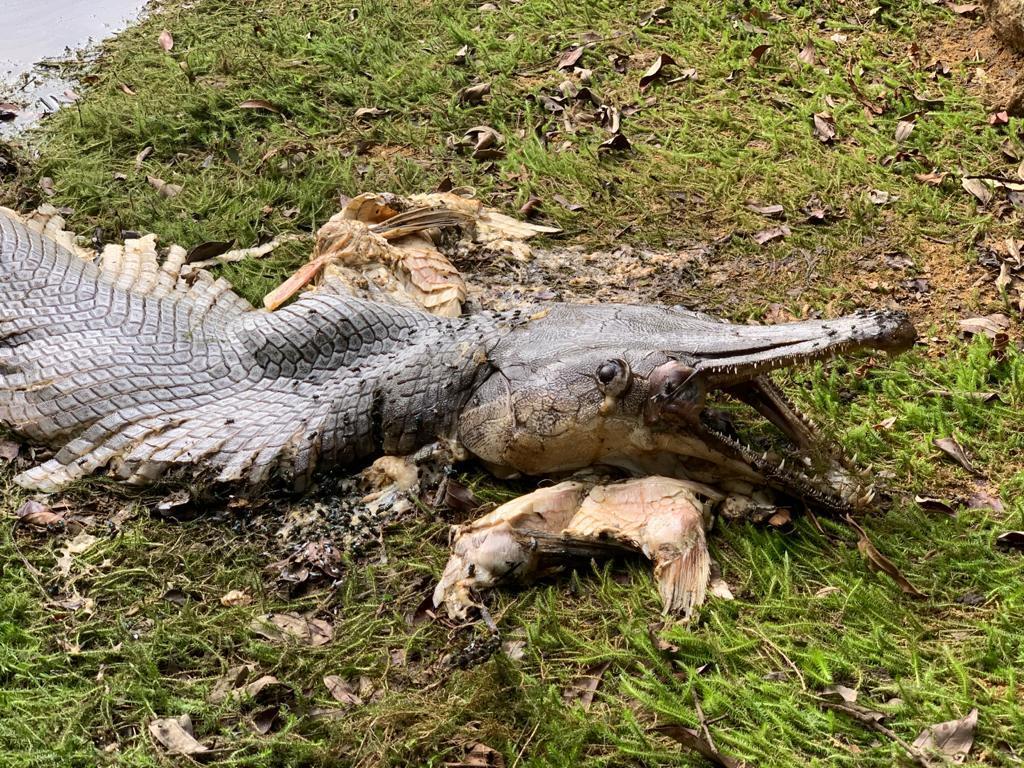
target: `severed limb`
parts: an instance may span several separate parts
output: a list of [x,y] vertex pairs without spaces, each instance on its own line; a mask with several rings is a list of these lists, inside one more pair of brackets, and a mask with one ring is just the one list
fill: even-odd
[[569,481],[525,495],[454,531],[453,551],[433,597],[435,606],[445,605],[451,617],[463,619],[475,604],[472,593],[510,582],[526,583],[553,571],[570,559],[604,557],[623,552],[640,552],[652,561],[665,612],[688,618],[705,599],[711,565],[705,538],[707,518],[699,484],[663,477],[647,477],[606,485]]

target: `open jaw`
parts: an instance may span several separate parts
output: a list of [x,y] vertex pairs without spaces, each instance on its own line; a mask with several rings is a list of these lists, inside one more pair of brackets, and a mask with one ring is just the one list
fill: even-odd
[[[812,422],[772,383],[767,371],[811,363],[862,349],[872,349],[895,353],[908,349],[916,339],[916,331],[903,313],[870,312],[830,321],[815,321],[777,326],[731,327],[732,338],[718,339],[715,348],[698,352],[695,360],[670,360],[651,373],[652,393],[644,416],[647,423],[669,434],[662,442],[669,451],[687,452],[671,436],[682,433],[692,436],[723,457],[747,466],[770,486],[811,505],[839,515],[871,502],[873,491],[858,484],[841,454],[823,441]],[[708,406],[708,396],[719,392],[748,405],[785,435],[792,447],[783,458],[745,442],[718,411]],[[785,338],[777,329],[785,329]]]

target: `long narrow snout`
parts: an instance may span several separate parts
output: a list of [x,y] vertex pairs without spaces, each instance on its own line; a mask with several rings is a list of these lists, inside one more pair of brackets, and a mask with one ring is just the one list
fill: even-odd
[[912,347],[918,335],[905,313],[894,311],[860,311],[837,319],[805,321],[765,326],[723,324],[698,344],[691,352],[696,358],[693,368],[710,386],[723,387],[775,369],[835,356],[860,349],[874,349],[896,354]]

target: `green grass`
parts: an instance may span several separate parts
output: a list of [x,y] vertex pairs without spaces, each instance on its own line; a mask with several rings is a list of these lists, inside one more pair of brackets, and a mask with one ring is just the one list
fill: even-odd
[[[438,765],[458,759],[477,740],[503,752],[509,766],[700,764],[699,759],[649,731],[656,721],[696,725],[696,694],[721,749],[754,765],[889,766],[903,759],[895,743],[815,703],[813,695],[832,683],[849,684],[907,742],[926,725],[981,710],[974,756],[991,765],[1011,765],[1024,731],[1018,676],[1024,657],[1019,621],[1024,605],[1024,560],[993,547],[999,531],[1024,528],[1024,356],[1012,347],[1001,362],[984,339],[967,343],[951,337],[958,316],[1013,310],[978,279],[976,242],[1001,239],[1019,228],[1019,215],[978,208],[952,175],[940,188],[919,183],[914,173],[1010,173],[999,145],[1021,127],[994,128],[965,82],[970,64],[934,81],[905,52],[917,40],[926,65],[936,30],[956,35],[953,17],[928,3],[823,3],[753,4],[784,19],[760,21],[739,3],[678,3],[662,23],[639,26],[649,7],[632,3],[528,0],[485,13],[468,4],[402,0],[353,4],[200,1],[168,6],[109,45],[80,106],[51,118],[33,140],[40,151],[0,198],[23,208],[39,202],[38,178],[49,175],[76,231],[140,229],[186,245],[232,238],[245,245],[287,230],[312,230],[338,209],[338,196],[369,190],[426,192],[447,177],[511,212],[534,193],[571,244],[608,248],[620,242],[671,249],[697,241],[720,240],[696,283],[677,286],[686,301],[739,320],[762,317],[771,302],[834,313],[859,304],[909,303],[927,344],[897,361],[842,362],[791,376],[787,389],[895,495],[890,505],[864,522],[874,541],[928,597],[915,601],[866,568],[850,531],[823,519],[824,536],[802,517],[788,534],[735,523],[717,527],[711,545],[738,600],[710,603],[696,625],[662,632],[677,650],[659,651],[648,633],[660,607],[647,567],[637,562],[596,565],[527,590],[498,592],[490,606],[505,640],[526,640],[522,660],[496,653],[466,667],[447,658],[490,642],[484,629],[407,622],[447,558],[447,524],[424,511],[386,533],[384,551],[351,558],[339,583],[293,598],[265,567],[282,555],[271,513],[175,523],[149,516],[154,498],[91,482],[67,496],[100,540],[62,578],[55,561],[66,536],[13,529],[13,512],[27,496],[0,474],[0,764],[13,766],[176,765],[153,746],[146,729],[152,718],[188,713],[218,766]],[[600,38],[583,55],[597,94],[619,108],[656,99],[622,123],[635,151],[607,156],[596,149],[609,134],[584,123],[571,135],[527,96],[559,87],[556,57],[587,33]],[[251,663],[295,689],[277,730],[261,736],[250,726],[255,703],[208,703],[217,676],[238,663]],[[335,642],[319,648],[265,641],[250,630],[254,617],[280,611],[311,611],[335,625]],[[257,299],[306,257],[308,246],[297,242],[268,261],[229,266],[222,272],[249,298]],[[321,679],[367,676],[380,694],[331,721],[314,715],[333,704]],[[919,509],[913,495],[967,497],[977,486],[1001,492],[1005,513],[963,508],[955,518]],[[445,141],[486,123],[506,136],[505,158],[479,163]],[[698,79],[638,91],[639,75],[661,51],[698,71]],[[748,236],[771,223],[743,207],[748,199],[785,205],[792,236],[762,248]],[[561,690],[593,665],[608,662],[591,711],[562,703]],[[957,435],[986,479],[972,477],[939,457],[931,439]],[[899,148],[893,137],[899,117],[922,108],[915,96],[942,97]],[[799,209],[815,195],[842,216],[829,225],[803,224]],[[812,136],[811,115],[832,112],[840,135],[831,147]],[[927,268],[933,287],[931,303],[906,292],[901,281]],[[460,105],[457,90],[483,80],[493,84],[487,104]],[[852,80],[887,110],[868,119],[846,77]],[[147,174],[184,186],[179,197],[162,198],[146,183]],[[232,588],[253,594],[253,605],[225,608],[218,599]],[[885,265],[884,253],[905,253],[917,264],[906,275]],[[139,512],[116,532],[103,521],[126,504]],[[238,109],[244,99],[269,99],[284,114]],[[795,54],[813,38],[821,66],[801,65]],[[363,105],[392,110],[369,124],[353,119]],[[76,594],[94,601],[93,613],[59,606]],[[505,498],[510,490],[474,475],[482,493]],[[163,27],[175,35],[173,56],[155,42]],[[608,62],[615,53],[634,57],[626,75]],[[899,198],[884,207],[870,202],[872,188]],[[969,392],[998,390],[1000,402],[979,403]],[[553,201],[555,193],[586,207],[572,214]],[[773,46],[755,67],[748,55],[762,41]],[[162,598],[171,587],[191,595],[183,606]],[[450,63],[457,49],[473,48],[467,65]],[[134,157],[147,145],[155,150],[137,170]]]

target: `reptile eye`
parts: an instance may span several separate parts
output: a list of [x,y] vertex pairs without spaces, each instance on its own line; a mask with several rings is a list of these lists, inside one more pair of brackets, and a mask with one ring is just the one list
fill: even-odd
[[612,359],[600,364],[595,374],[601,391],[614,397],[620,395],[628,389],[632,380],[632,373],[627,363],[620,359]]

